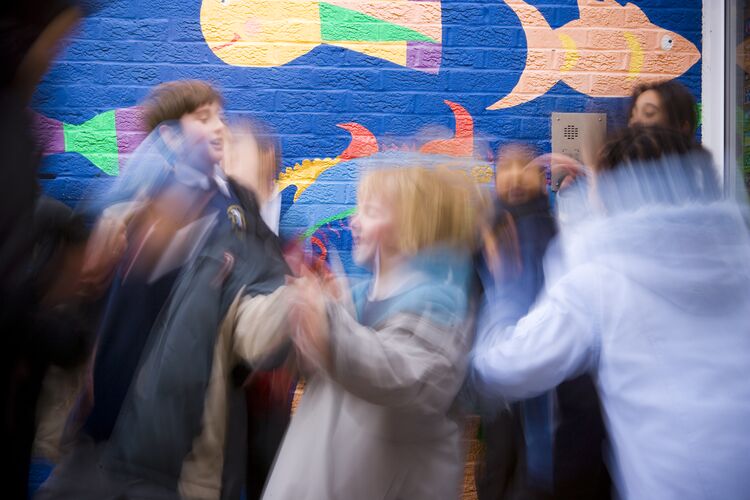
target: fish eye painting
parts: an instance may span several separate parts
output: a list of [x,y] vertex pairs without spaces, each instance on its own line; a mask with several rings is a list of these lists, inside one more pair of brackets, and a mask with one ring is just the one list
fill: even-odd
[[247,116],[267,123],[281,142],[282,160],[275,184],[281,197],[280,228],[283,237],[301,239],[316,256],[326,260],[335,249],[348,271],[353,269],[348,221],[355,207],[357,175],[373,159],[386,158],[392,165],[417,153],[441,163],[462,163],[478,183],[492,183],[494,166],[493,151],[507,142],[524,141],[543,153],[551,150],[550,114],[554,112],[606,112],[610,126],[626,123],[630,95],[640,84],[677,79],[701,102],[701,17],[705,2],[690,0],[187,0],[181,2],[110,0],[82,24],[38,90],[32,105],[44,162],[40,180],[45,191],[71,205],[93,190],[104,189],[127,169],[128,159],[146,135],[139,106],[151,87],[166,81],[189,78],[209,81],[221,91],[228,118]]

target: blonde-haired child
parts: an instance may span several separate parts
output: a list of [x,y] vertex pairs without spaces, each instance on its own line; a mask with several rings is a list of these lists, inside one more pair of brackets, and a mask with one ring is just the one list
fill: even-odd
[[457,498],[462,480],[463,463],[461,418],[454,401],[464,378],[471,341],[472,286],[471,255],[476,238],[475,189],[470,179],[461,173],[416,167],[405,167],[368,173],[359,187],[357,212],[351,223],[355,243],[354,256],[357,263],[374,269],[374,277],[351,290],[351,301],[335,300],[320,282],[307,278],[295,283],[297,300],[291,314],[298,327],[294,340],[300,357],[314,368],[307,377],[305,392],[289,429],[264,494],[265,499],[376,498],[407,498],[412,499]]

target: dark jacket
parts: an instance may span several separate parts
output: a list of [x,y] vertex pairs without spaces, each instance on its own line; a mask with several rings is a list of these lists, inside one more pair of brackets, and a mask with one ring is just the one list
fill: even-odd
[[[194,259],[182,271],[176,281],[170,298],[156,322],[144,350],[141,365],[138,369],[136,385],[131,389],[118,421],[115,436],[118,459],[129,467],[152,472],[155,479],[169,481],[179,479],[183,461],[193,445],[193,440],[201,433],[206,391],[212,370],[213,357],[219,327],[240,291],[247,295],[269,294],[283,284],[288,270],[282,256],[277,238],[261,220],[257,205],[253,203],[245,214],[245,229],[226,227],[219,230]],[[233,396],[242,394],[237,385],[232,383]]]
[[[603,459],[603,448],[606,436],[595,388],[590,377],[586,375],[563,383],[551,394],[513,405],[510,412],[502,412],[491,418],[483,418],[482,429],[487,449],[485,461],[478,476],[478,496],[480,500],[493,499],[605,499],[610,497],[611,484]],[[496,294],[498,300],[503,300],[509,315],[507,324],[514,324],[528,312],[544,288],[544,257],[551,242],[557,234],[557,228],[546,196],[540,196],[522,205],[508,206],[497,200],[493,228],[494,234],[500,235],[499,247],[502,265],[503,280]],[[544,429],[529,429],[529,425],[551,425],[552,443],[536,443],[535,453],[543,452],[547,444],[553,482],[545,489],[528,469],[528,446],[527,437],[543,433]],[[529,416],[540,405],[550,410],[550,418],[538,420],[533,424]]]

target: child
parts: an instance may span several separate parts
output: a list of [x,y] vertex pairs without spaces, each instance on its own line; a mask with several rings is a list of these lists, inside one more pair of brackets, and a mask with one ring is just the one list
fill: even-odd
[[[248,426],[247,471],[245,497],[249,500],[259,500],[290,419],[292,391],[296,383],[289,367],[284,366],[268,371],[254,370],[246,379],[245,390],[247,400]],[[280,162],[280,147],[268,127],[263,123],[255,121],[244,121],[229,128],[229,143],[222,166],[230,184],[240,197],[243,206],[247,209],[259,210],[264,223],[257,228],[265,232],[272,231],[278,235],[280,208],[280,197],[275,188],[275,178]]]
[[470,251],[475,239],[473,187],[462,174],[411,167],[368,173],[359,186],[357,214],[352,221],[355,262],[374,269],[374,277],[352,290],[353,303],[349,309],[314,280],[307,278],[296,283],[297,297],[292,313],[300,329],[294,339],[301,362],[309,369],[304,394],[291,423],[263,496],[267,499],[377,498],[414,500],[458,497],[463,476],[462,421],[453,403],[464,377],[466,355],[471,343],[471,306]]
[[[283,282],[287,271],[276,237],[262,223],[257,207],[243,207],[219,169],[224,143],[221,97],[208,83],[195,81],[166,82],[154,90],[145,103],[146,120],[168,168],[163,177],[151,175],[143,207],[128,225],[128,247],[115,276],[98,336],[93,375],[93,405],[74,450],[43,487],[41,497],[96,498],[112,495],[139,497],[237,497],[244,482],[245,408],[240,379],[236,384],[231,375],[242,360],[249,363],[262,362],[277,344],[282,344],[285,327]],[[144,154],[149,164],[136,167],[159,169],[152,155]]]
[[80,278],[80,272],[88,234],[83,219],[61,202],[43,195],[38,198],[34,218],[33,232],[35,244],[30,273],[34,278],[35,288],[40,298],[40,310],[37,315],[38,324],[49,325],[38,331],[33,343],[36,359],[35,363],[27,365],[34,368],[34,376],[24,388],[23,395],[37,404],[29,406],[35,410],[26,416],[25,422],[35,427],[34,441],[29,479],[30,493],[47,477],[53,465],[60,457],[60,440],[66,418],[80,390],[92,342],[95,322],[95,308],[90,297],[84,296]]
[[[588,190],[576,183],[561,194],[562,248],[565,258],[564,274],[550,287],[528,315],[513,325],[486,323],[478,330],[490,336],[486,348],[477,347],[473,363],[483,385],[506,398],[527,398],[552,389],[564,380],[587,372],[594,378],[609,431],[619,497],[626,499],[656,498],[663,499],[744,498],[750,486],[746,457],[750,456],[748,425],[750,418],[750,381],[744,374],[750,354],[747,311],[750,306],[748,254],[750,250],[744,204],[723,196],[709,157],[690,137],[674,130],[651,127],[632,127],[622,131],[604,147]],[[587,215],[580,221],[571,219],[570,214]]]
[[[505,411],[490,411],[482,416],[482,431],[486,444],[485,460],[477,471],[479,500],[506,498],[608,498],[609,484],[601,453],[604,433],[595,392],[589,377],[583,378],[562,384],[556,391],[522,402]],[[527,313],[544,286],[543,258],[557,231],[547,198],[545,173],[534,162],[534,151],[525,145],[510,145],[501,149],[498,156],[496,176],[496,209],[493,222],[485,240],[484,263],[486,267],[487,298],[491,302],[502,301],[503,322],[513,324]],[[497,315],[498,310],[488,312]]]
[[275,185],[276,175],[281,163],[281,156],[280,145],[267,124],[256,121],[245,121],[229,129],[229,147],[223,163],[223,168],[230,181],[235,183],[243,189],[252,191],[259,204],[262,217],[267,226],[278,236],[279,231],[280,205],[281,197]]
[[646,126],[656,125],[675,129],[691,136],[695,135],[698,123],[695,98],[685,86],[674,80],[663,80],[638,86],[631,95],[629,118],[629,126],[639,125]]

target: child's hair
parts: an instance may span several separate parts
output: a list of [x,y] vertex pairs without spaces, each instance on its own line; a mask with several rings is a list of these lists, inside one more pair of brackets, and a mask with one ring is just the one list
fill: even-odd
[[636,125],[619,130],[602,147],[597,164],[597,171],[609,171],[614,170],[624,164],[643,163],[657,160],[665,156],[684,156],[690,153],[700,153],[709,154],[692,137],[676,129],[660,126],[640,126]]
[[398,232],[396,239],[399,253],[412,255],[427,247],[440,244],[461,248],[473,249],[477,242],[477,189],[469,175],[461,171],[453,171],[442,168],[435,169],[409,166],[379,170],[366,174],[360,184],[358,191],[359,201],[374,197],[383,199],[393,208]]
[[597,180],[595,184],[602,200],[608,210],[637,207],[647,203],[672,203],[683,200],[686,195],[692,199],[714,200],[722,194],[710,154],[690,136],[674,129],[656,126],[637,126],[624,129],[612,137],[603,147],[597,167]]
[[199,80],[177,80],[160,84],[153,89],[143,103],[145,125],[150,132],[163,122],[179,120],[183,115],[194,112],[200,106],[217,102],[223,105],[223,99],[221,95],[210,83]]
[[698,120],[695,99],[688,89],[683,85],[673,80],[663,81],[643,84],[637,87],[632,93],[628,118],[632,116],[635,105],[638,98],[641,94],[651,89],[660,95],[661,106],[668,120],[667,126],[682,131],[691,135],[695,134]]
[[266,123],[255,119],[243,118],[229,128],[231,140],[238,140],[244,136],[251,136],[257,146],[259,165],[257,183],[254,187],[263,198],[267,197],[272,194],[273,184],[281,165],[281,145],[273,129]]
[[281,166],[281,145],[277,136],[269,125],[263,122],[255,122],[254,126],[259,152],[259,158],[261,165],[261,182],[270,185],[272,184]]
[[501,167],[512,162],[520,162],[525,165],[533,161],[535,157],[539,156],[537,149],[531,145],[519,142],[514,142],[499,147],[496,154],[496,166]]

